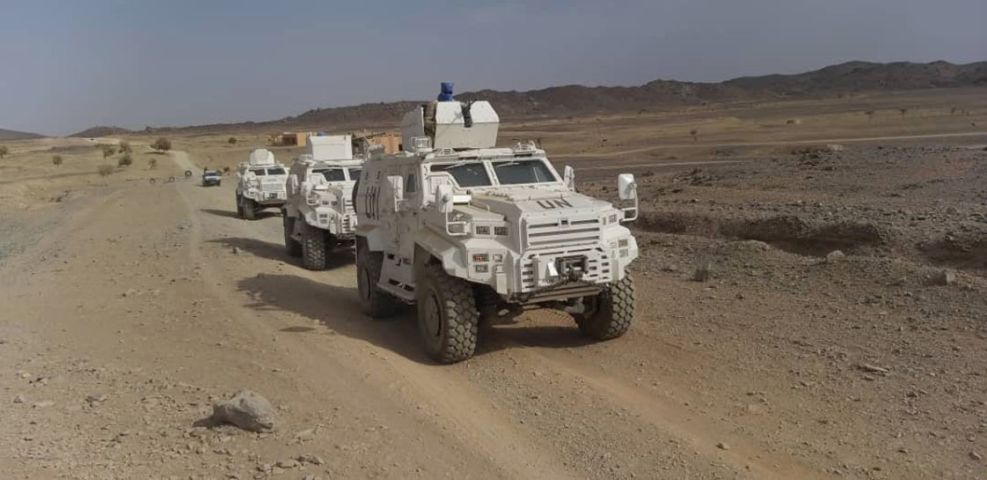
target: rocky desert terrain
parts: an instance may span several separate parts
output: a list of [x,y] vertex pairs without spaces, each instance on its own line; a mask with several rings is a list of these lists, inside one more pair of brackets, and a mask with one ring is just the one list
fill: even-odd
[[[722,104],[687,104],[659,111],[519,118],[502,125],[502,141],[536,139],[558,166],[574,165],[582,192],[614,198],[614,176],[626,170],[637,174],[643,214],[634,227],[642,253],[632,268],[637,281],[637,318],[627,336],[598,344],[583,339],[567,314],[531,311],[518,324],[485,328],[477,356],[458,365],[436,366],[422,353],[412,312],[389,321],[374,321],[360,314],[352,256],[343,253],[329,272],[308,272],[284,253],[280,215],[269,212],[253,223],[235,218],[233,180],[213,189],[184,178],[184,171],[233,166],[267,139],[259,130],[170,132],[173,150],[162,154],[146,147],[160,134],[127,133],[103,138],[5,140],[10,153],[0,160],[0,459],[4,478],[328,479],[333,478],[987,479],[987,212],[987,91],[978,87]],[[274,429],[256,432],[213,421],[213,406],[244,389],[268,399]],[[117,167],[120,153],[104,157],[100,146],[124,140],[132,145],[132,165]],[[288,163],[301,150],[276,147],[278,158]]]

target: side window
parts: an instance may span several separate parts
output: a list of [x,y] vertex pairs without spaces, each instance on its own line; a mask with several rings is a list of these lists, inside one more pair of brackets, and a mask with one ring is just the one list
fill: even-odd
[[406,183],[404,189],[406,193],[417,193],[417,180],[416,176],[413,172],[412,174],[407,175]]

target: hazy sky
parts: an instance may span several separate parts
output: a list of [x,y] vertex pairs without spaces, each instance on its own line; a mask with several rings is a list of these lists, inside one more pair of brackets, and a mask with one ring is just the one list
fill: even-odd
[[486,88],[522,90],[571,83],[594,85],[636,85],[658,78],[706,81],[764,73],[794,73],[852,59],[876,61],[930,61],[940,59],[961,63],[987,59],[987,0],[727,0],[467,2],[427,1],[280,1],[0,0],[0,127],[62,135],[96,124],[134,127],[277,119],[313,108],[366,102],[434,97],[442,80],[456,81],[458,91]]

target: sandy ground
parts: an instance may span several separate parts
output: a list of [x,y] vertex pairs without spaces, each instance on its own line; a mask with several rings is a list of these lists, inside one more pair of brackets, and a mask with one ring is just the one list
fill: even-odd
[[[535,478],[812,479],[986,478],[987,474],[987,316],[987,265],[978,250],[987,208],[982,185],[987,153],[969,146],[977,138],[936,137],[944,146],[848,146],[845,151],[790,154],[791,145],[745,163],[668,166],[641,178],[645,216],[636,228],[643,257],[634,265],[639,301],[635,326],[621,339],[602,343],[586,342],[566,315],[550,312],[529,313],[519,324],[485,330],[475,359],[451,366],[435,366],[422,354],[412,314],[377,322],[360,314],[351,255],[342,252],[329,272],[306,272],[283,252],[280,216],[271,213],[252,223],[234,218],[232,181],[211,189],[183,179],[183,170],[221,163],[217,153],[249,148],[200,139],[175,139],[177,151],[157,156],[140,149],[135,165],[102,178],[94,170],[102,161],[89,145],[67,152],[61,168],[48,163],[50,145],[18,145],[4,165],[0,194],[9,200],[0,210],[0,463],[7,478]],[[275,432],[259,434],[204,423],[213,402],[245,387],[268,397],[278,412]],[[881,127],[858,137],[908,136],[931,133]],[[600,197],[613,194],[610,180],[580,185]],[[706,282],[692,280],[697,264],[713,271]],[[841,230],[836,243],[827,225],[874,226]],[[702,152],[666,162],[703,160]],[[949,283],[935,280],[946,270],[954,277]],[[816,138],[847,138],[839,131]],[[848,255],[824,257],[838,247]]]

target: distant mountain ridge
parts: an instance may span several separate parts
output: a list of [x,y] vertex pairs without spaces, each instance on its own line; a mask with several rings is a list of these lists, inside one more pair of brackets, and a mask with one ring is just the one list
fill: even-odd
[[[598,86],[566,85],[521,92],[511,91],[483,90],[458,94],[456,98],[461,100],[484,99],[492,102],[503,119],[633,112],[659,107],[738,101],[812,97],[873,91],[987,86],[987,61],[959,65],[943,61],[924,63],[903,62],[885,63],[852,61],[803,73],[742,77],[714,83],[655,80],[639,86]],[[250,122],[156,128],[155,132],[217,132],[239,130],[284,130],[332,126],[339,129],[361,127],[393,128],[402,115],[422,101],[399,101],[313,109],[299,115],[268,122]]]
[[111,126],[95,126],[73,134],[69,135],[69,137],[82,138],[92,138],[101,137],[131,133],[135,133],[132,131],[121,127]]
[[0,129],[0,141],[8,141],[30,139],[40,138],[44,138],[46,136],[38,134],[27,132],[16,131],[12,130]]

